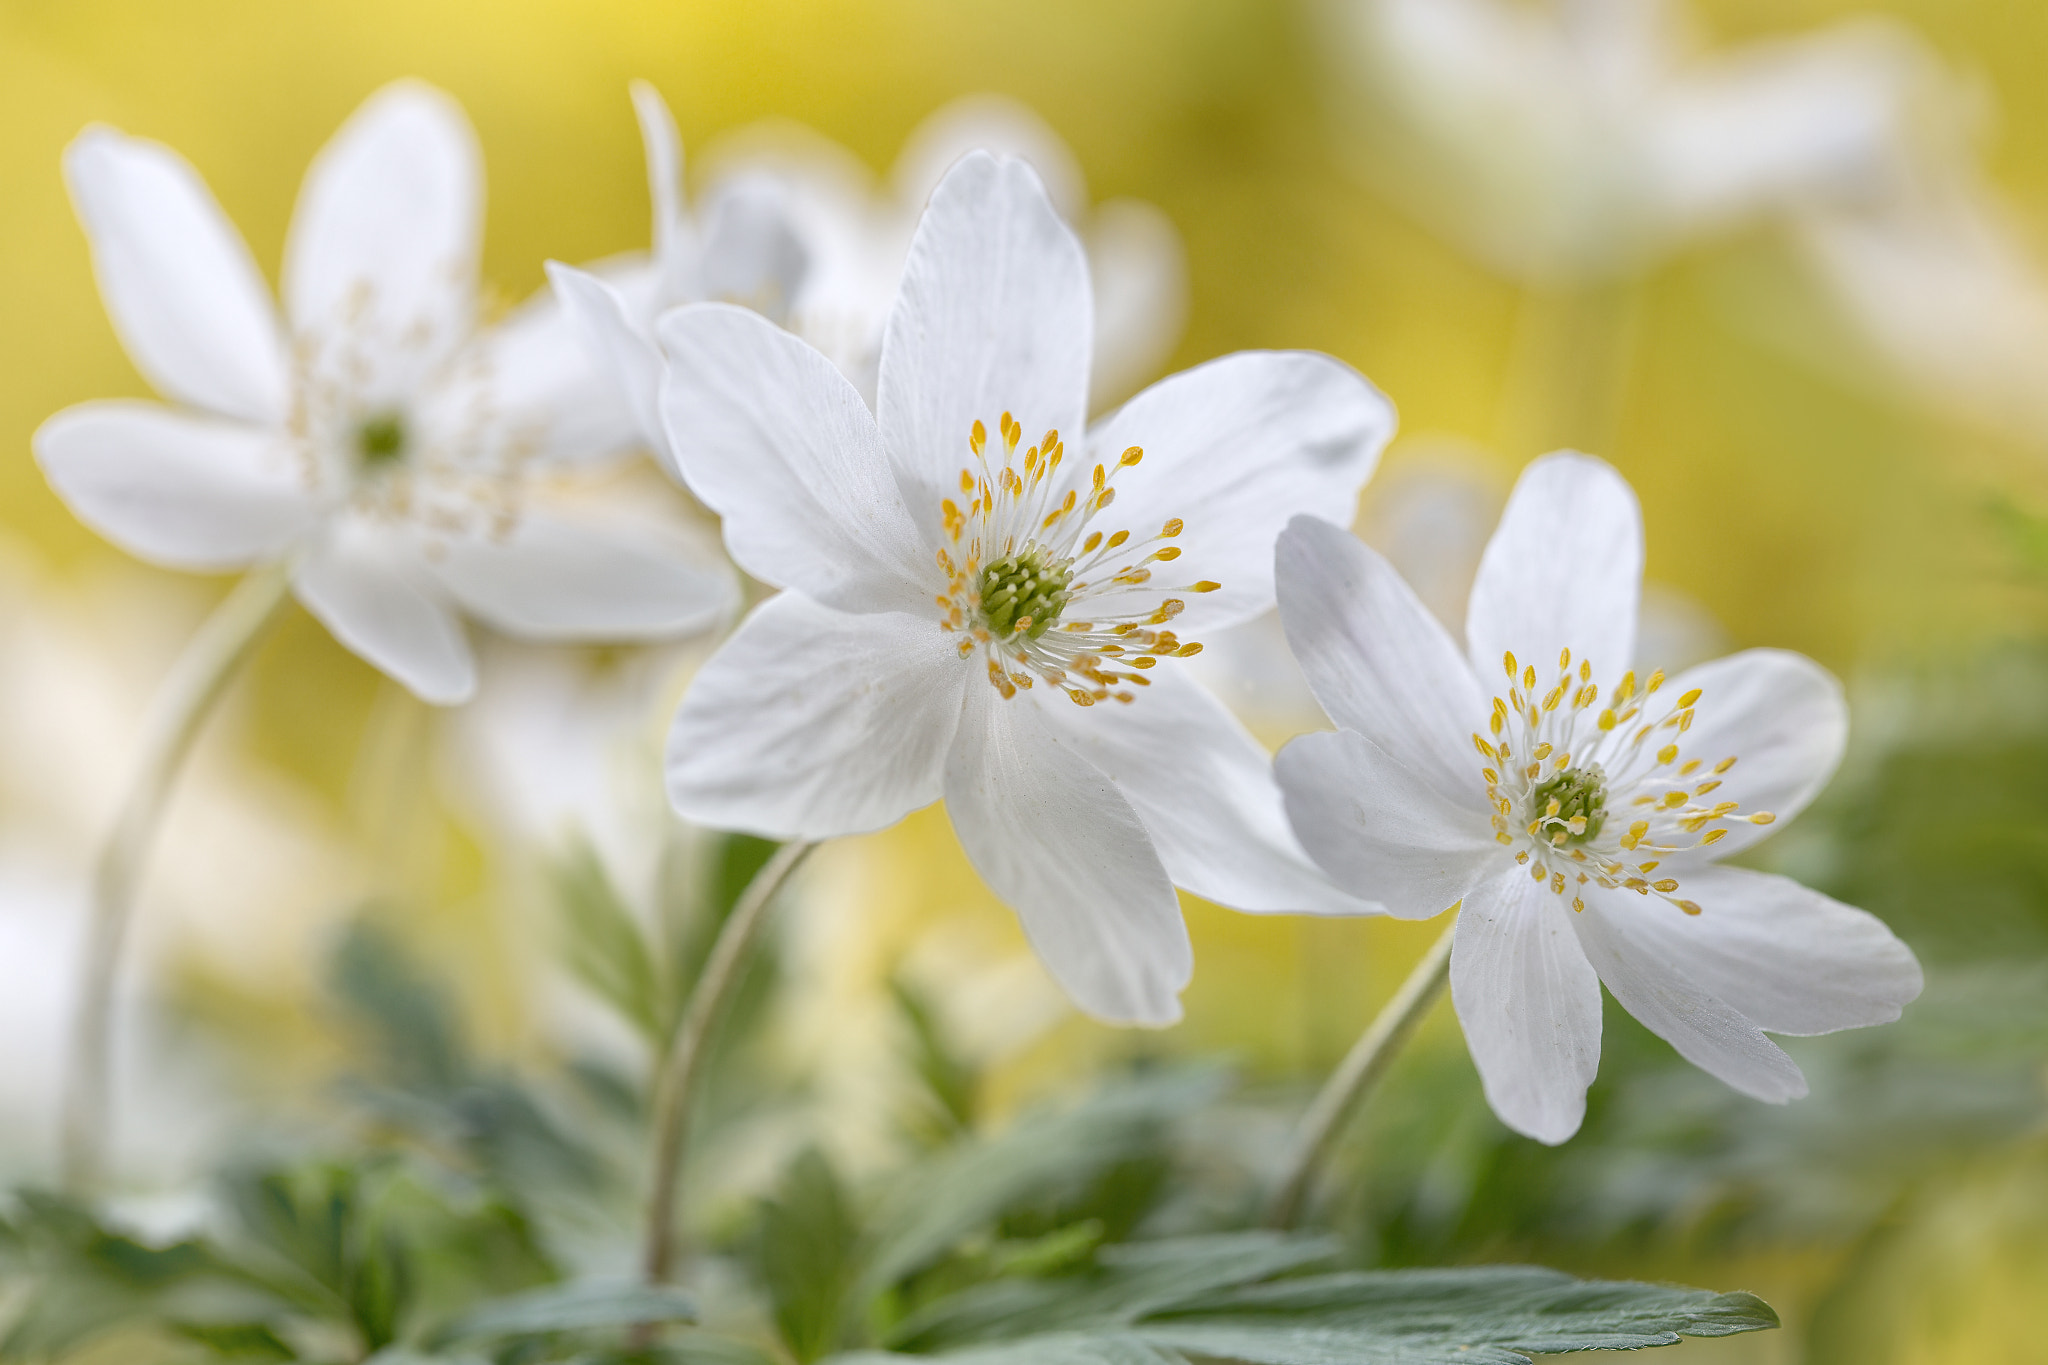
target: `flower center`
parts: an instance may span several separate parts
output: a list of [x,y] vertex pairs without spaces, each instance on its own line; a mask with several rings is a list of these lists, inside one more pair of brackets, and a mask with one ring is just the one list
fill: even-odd
[[1588,766],[1565,768],[1539,783],[1530,794],[1530,809],[1535,824],[1549,837],[1561,831],[1565,834],[1564,846],[1577,846],[1598,838],[1606,821],[1606,775],[1597,763]]
[[1182,519],[1171,518],[1146,539],[1133,541],[1131,530],[1090,530],[1090,523],[1116,500],[1115,475],[1141,463],[1140,447],[1125,449],[1113,470],[1098,462],[1086,483],[1058,476],[1066,452],[1056,429],[1018,456],[1023,429],[1007,411],[1000,419],[1000,463],[990,457],[985,426],[976,420],[968,442],[978,468],[963,468],[959,488],[968,505],[947,497],[940,508],[950,546],[936,555],[949,589],[936,597],[943,629],[963,634],[958,647],[962,659],[984,653],[991,684],[1007,699],[1041,679],[1083,706],[1107,699],[1130,703],[1160,658],[1195,655],[1202,645],[1181,640],[1166,625],[1186,607],[1184,598],[1164,594],[1215,591],[1221,584],[1206,579],[1180,585],[1155,583],[1155,567],[1179,559]]
[[402,459],[407,450],[407,432],[403,416],[394,410],[372,415],[357,425],[355,442],[360,463],[366,471],[373,471],[390,465]]
[[1508,695],[1494,698],[1487,735],[1475,734],[1498,843],[1514,850],[1515,861],[1561,897],[1572,887],[1574,911],[1585,909],[1577,888],[1590,883],[1659,897],[1688,914],[1701,913],[1698,903],[1676,896],[1680,882],[1669,875],[1653,878],[1665,856],[1711,845],[1725,837],[1732,822],[1766,825],[1776,818],[1770,812],[1739,813],[1738,802],[1709,800],[1738,759],[1730,755],[1711,763],[1683,752],[1703,692],[1695,688],[1667,703],[1654,700],[1666,682],[1662,671],[1652,672],[1639,694],[1634,671],[1625,674],[1604,707],[1591,663],[1581,659],[1575,671],[1570,650],[1562,651],[1554,684],[1541,692],[1535,667],[1519,665],[1511,651],[1503,659]]
[[1071,560],[1056,559],[1050,549],[1033,541],[1016,553],[994,561],[982,570],[979,586],[981,618],[996,640],[1004,640],[1021,631],[1029,641],[1037,641],[1056,623],[1070,596]]

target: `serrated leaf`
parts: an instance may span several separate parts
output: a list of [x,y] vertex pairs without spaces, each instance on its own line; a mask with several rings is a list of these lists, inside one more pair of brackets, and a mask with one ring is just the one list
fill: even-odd
[[635,1282],[594,1280],[547,1286],[490,1300],[473,1307],[431,1335],[429,1342],[437,1347],[466,1342],[544,1335],[553,1333],[628,1328],[645,1324],[695,1321],[695,1302],[681,1290]]
[[1252,1232],[1125,1244],[1102,1249],[1093,1272],[1047,1280],[999,1279],[938,1300],[900,1324],[886,1342],[894,1348],[927,1351],[1024,1333],[1124,1326],[1150,1314],[1204,1299],[1220,1291],[1330,1262],[1342,1249],[1336,1239]]
[[[1130,1333],[1052,1333],[1011,1342],[974,1347],[945,1355],[945,1360],[963,1365],[1187,1365],[1185,1357],[1169,1347]],[[885,1352],[858,1352],[832,1357],[825,1365],[902,1365],[908,1361],[929,1358]]]
[[1221,1088],[1220,1072],[1183,1071],[1135,1078],[1101,1092],[1069,1110],[1027,1118],[999,1137],[957,1147],[919,1164],[876,1212],[872,1242],[857,1296],[866,1301],[936,1261],[968,1235],[986,1228],[1005,1212],[1026,1199],[1057,1190],[1078,1188],[1104,1169],[1158,1148],[1166,1124],[1213,1098]]
[[644,929],[626,905],[594,851],[580,840],[554,867],[552,879],[564,926],[564,958],[573,976],[655,1046],[665,1045],[671,1023],[668,996]]
[[754,1252],[757,1270],[770,1299],[778,1334],[798,1361],[813,1361],[838,1343],[855,1274],[855,1254],[861,1233],[850,1200],[830,1163],[814,1148],[799,1155],[784,1172],[775,1193],[761,1204]]

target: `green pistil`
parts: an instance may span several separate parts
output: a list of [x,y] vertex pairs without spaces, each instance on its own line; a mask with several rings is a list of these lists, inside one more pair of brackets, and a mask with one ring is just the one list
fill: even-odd
[[1032,543],[1016,554],[992,562],[982,570],[979,583],[982,616],[992,636],[1006,640],[1016,633],[1019,622],[1029,618],[1024,634],[1034,642],[1055,624],[1068,601],[1069,562],[1056,559],[1045,547]]
[[357,429],[357,447],[364,466],[374,468],[385,466],[401,458],[406,449],[406,430],[402,417],[396,413],[385,413],[366,419]]
[[[1606,789],[1604,771],[1596,764],[1583,768],[1575,767],[1564,769],[1536,787],[1531,795],[1534,816],[1543,822],[1545,840],[1564,823],[1567,832],[1566,845],[1580,844],[1596,838],[1604,824]],[[1585,827],[1581,833],[1569,834],[1568,823],[1580,815],[1585,818]],[[1548,814],[1553,800],[1559,804],[1555,815]]]

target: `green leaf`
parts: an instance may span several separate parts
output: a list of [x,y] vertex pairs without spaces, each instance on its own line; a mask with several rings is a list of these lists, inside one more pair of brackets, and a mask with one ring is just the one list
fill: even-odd
[[553,881],[565,928],[564,947],[567,968],[586,987],[658,1048],[667,1042],[671,1006],[645,932],[614,887],[601,861],[587,844],[579,841],[553,869]]
[[1334,1238],[1248,1232],[1125,1244],[1101,1249],[1096,1268],[1088,1274],[1049,1280],[998,1279],[940,1299],[898,1325],[885,1343],[894,1348],[923,1351],[1029,1333],[1124,1326],[1152,1313],[1236,1287],[1331,1262],[1343,1249]]
[[952,1049],[930,1000],[921,990],[900,977],[892,977],[888,987],[907,1028],[912,1071],[923,1085],[927,1102],[929,1138],[941,1142],[972,1131],[976,1123],[977,1095],[980,1079],[976,1069]]
[[[1036,1336],[1021,1341],[978,1347],[951,1354],[944,1359],[970,1365],[1187,1365],[1184,1357],[1174,1350],[1134,1335],[1117,1333],[1087,1334],[1073,1333]],[[896,1365],[923,1358],[877,1351],[851,1353],[832,1357],[826,1365]]]
[[632,1282],[592,1280],[547,1286],[490,1300],[473,1307],[432,1334],[428,1342],[437,1348],[455,1343],[629,1327],[646,1324],[695,1321],[695,1301],[678,1289]]
[[1455,1269],[1338,1273],[1241,1288],[1151,1315],[1136,1327],[1146,1338],[1190,1353],[1264,1365],[1376,1365],[1380,1362],[1491,1362],[1519,1365],[1525,1352],[1630,1349],[1675,1344],[1682,1335],[1719,1336],[1777,1327],[1776,1314],[1755,1296],[1619,1281],[1583,1281],[1561,1272],[1535,1267],[1475,1267]]
[[428,1093],[440,1093],[456,1087],[470,1074],[470,1063],[453,1003],[440,985],[418,966],[393,934],[364,915],[348,925],[333,954],[329,970],[330,988],[379,1055],[380,1071],[402,1086]]
[[779,1336],[799,1362],[813,1361],[838,1343],[855,1274],[855,1254],[861,1233],[850,1202],[832,1166],[814,1149],[803,1152],[785,1171],[775,1194],[761,1204],[754,1251],[757,1271],[769,1295]]
[[954,1148],[918,1164],[891,1193],[875,1216],[873,1239],[856,1297],[865,1302],[937,1261],[969,1235],[987,1229],[1007,1211],[1030,1199],[1079,1190],[1103,1170],[1160,1148],[1167,1123],[1215,1097],[1222,1085],[1221,1073],[1199,1069],[1125,1079],[1067,1111],[1028,1117],[999,1137]]
[[238,1360],[258,1360],[287,1361],[296,1359],[296,1352],[265,1322],[172,1322],[172,1330],[178,1335],[203,1346],[215,1356]]

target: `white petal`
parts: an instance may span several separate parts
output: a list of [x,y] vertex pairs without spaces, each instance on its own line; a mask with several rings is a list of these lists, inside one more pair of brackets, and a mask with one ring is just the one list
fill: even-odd
[[959,720],[961,689],[974,670],[954,649],[956,640],[929,620],[896,613],[846,615],[787,591],[760,605],[699,672],[677,713],[667,746],[667,781],[671,803],[684,818],[707,827],[744,830],[776,838],[824,838],[882,828],[940,797],[944,759]]
[[1662,202],[1661,209],[1678,226],[1700,229],[1785,202],[1834,195],[1865,196],[1881,187],[1895,163],[1916,79],[1926,76],[1924,55],[1880,25],[1844,25],[1794,38],[1750,44],[1735,55],[1699,65],[1685,79],[1670,82],[1646,111],[1638,132],[1647,141],[1645,167]]
[[66,149],[63,168],[74,206],[88,237],[100,293],[127,352],[148,381],[165,395],[214,412],[255,422],[282,422],[289,408],[289,373],[284,342],[269,292],[246,245],[188,162],[161,145],[96,126],[80,134]]
[[783,326],[801,292],[811,261],[779,187],[763,181],[737,183],[716,199],[708,215],[700,266],[702,296],[707,299],[741,304]]
[[449,705],[465,702],[476,689],[475,661],[459,618],[426,573],[413,549],[398,533],[347,516],[338,522],[297,568],[293,587],[301,603],[326,625],[340,643],[430,703]]
[[1643,559],[1640,511],[1633,490],[1610,466],[1592,457],[1565,452],[1541,457],[1526,467],[1482,556],[1467,615],[1467,636],[1473,665],[1482,679],[1501,679],[1504,652],[1513,651],[1521,663],[1534,667],[1547,686],[1562,650],[1570,648],[1574,661],[1589,659],[1602,686],[1611,689],[1633,658]]
[[1894,1021],[1922,989],[1923,976],[1912,952],[1877,918],[1784,878],[1735,868],[1707,867],[1683,875],[1680,893],[1703,907],[1698,916],[1674,912],[1657,901],[1639,905],[1633,922],[1645,944],[1656,944],[1663,958],[1766,1031],[1807,1036]]
[[577,327],[583,346],[623,405],[639,435],[670,475],[681,481],[660,416],[661,355],[652,337],[637,326],[626,297],[610,282],[578,268],[550,260],[545,267],[565,315]]
[[1382,907],[1336,889],[1310,859],[1290,829],[1267,752],[1218,699],[1170,664],[1151,672],[1152,686],[1137,689],[1134,704],[1082,707],[1048,697],[1045,717],[1095,767],[1107,775],[1140,816],[1173,883],[1205,898],[1241,911],[1346,915],[1378,913]]
[[1668,1042],[1687,1060],[1743,1093],[1778,1104],[1807,1094],[1806,1083],[1796,1064],[1760,1032],[1756,1024],[1697,980],[1694,964],[1675,955],[1673,942],[1656,924],[1656,916],[1683,917],[1683,912],[1660,899],[1590,885],[1581,889],[1587,910],[1570,916],[1585,952],[1610,992],[1629,1013]]
[[[626,405],[620,385],[603,362],[603,353],[588,344],[585,320],[571,313],[555,293],[542,290],[478,339],[478,378],[487,388],[488,408],[503,431],[521,444],[521,454],[556,464],[584,464],[616,458],[644,445],[636,413]],[[652,355],[651,340],[642,343]]]
[[663,422],[690,491],[722,517],[728,550],[744,570],[767,583],[800,591],[828,606],[845,611],[906,611],[937,615],[933,597],[945,584],[928,545],[908,514],[880,446],[874,420],[855,390],[823,355],[752,312],[729,305],[705,304],[674,310],[661,318],[657,333],[669,363],[662,389]]
[[405,371],[420,374],[462,342],[473,320],[482,202],[482,163],[473,131],[453,99],[420,81],[403,80],[382,88],[357,110],[315,158],[300,194],[286,243],[284,278],[287,307],[295,332],[331,335],[340,329],[377,338],[382,365],[402,363],[387,352],[403,349]]
[[898,202],[913,213],[923,208],[950,169],[962,158],[978,150],[1026,161],[1040,178],[1056,210],[1070,222],[1078,222],[1088,208],[1088,194],[1082,170],[1057,132],[1033,108],[1000,94],[976,94],[957,99],[929,115],[907,137],[891,171],[891,188]]
[[1747,824],[1739,815],[1769,812],[1781,822],[1801,812],[1823,788],[1841,760],[1850,719],[1840,686],[1831,674],[1803,655],[1781,650],[1755,648],[1704,664],[1667,681],[1658,695],[1678,697],[1695,688],[1701,692],[1690,729],[1678,738],[1684,760],[1699,759],[1708,769],[1731,756],[1738,760],[1720,779],[1722,786],[1700,800],[1740,802],[1741,809],[1724,838],[1700,852],[1718,859],[1766,838],[1777,826]]
[[1360,733],[1439,794],[1441,802],[1485,808],[1483,761],[1470,740],[1490,714],[1472,671],[1444,630],[1382,556],[1342,529],[1308,516],[1295,519],[1280,536],[1275,553],[1279,607],[1288,642],[1319,702],[1338,726]]
[[909,508],[933,545],[943,544],[941,501],[958,493],[959,472],[973,463],[969,442],[974,421],[984,423],[992,451],[1000,459],[999,418],[1006,410],[1023,426],[1027,445],[1052,428],[1077,449],[1085,423],[1093,319],[1086,260],[1078,241],[1056,213],[1035,172],[1024,162],[976,152],[960,160],[935,191],[912,245],[883,343],[877,410],[883,439]]
[[504,537],[453,539],[431,566],[466,610],[496,628],[525,638],[560,641],[594,641],[655,639],[708,629],[737,605],[737,586],[729,570],[711,562],[680,533],[634,516],[595,509],[577,513],[527,506]]
[[1488,817],[1475,801],[1455,801],[1364,736],[1351,730],[1304,735],[1288,743],[1274,763],[1288,818],[1303,847],[1340,886],[1384,905],[1389,913],[1406,918],[1429,918],[1458,903],[1504,854],[1493,836]]
[[232,568],[279,553],[313,527],[318,509],[289,443],[280,431],[184,413],[151,403],[113,400],[71,406],[45,422],[32,438],[36,456],[54,490],[84,523],[138,557],[166,567],[199,570]]
[[980,677],[967,685],[965,706],[945,770],[946,807],[959,840],[982,878],[1018,915],[1027,936],[1051,974],[1084,1011],[1107,1022],[1163,1026],[1180,1018],[1179,994],[1192,975],[1192,950],[1171,882],[1138,816],[1113,783],[1052,727],[1030,692],[1005,700]]
[[1181,240],[1170,218],[1151,204],[1119,198],[1098,205],[1083,234],[1094,286],[1095,336],[1090,390],[1091,410],[1100,410],[1121,401],[1160,371],[1184,332],[1188,302],[1187,267]]
[[1359,374],[1329,357],[1307,352],[1243,352],[1212,361],[1153,385],[1100,425],[1088,440],[1092,458],[1111,469],[1130,446],[1143,448],[1142,463],[1119,473],[1115,502],[1092,523],[1101,529],[1127,528],[1136,542],[1151,538],[1172,518],[1184,521],[1179,560],[1154,566],[1144,594],[1155,601],[1165,585],[1210,580],[1222,584],[1216,592],[1171,594],[1187,602],[1175,629],[1186,636],[1248,620],[1274,605],[1274,541],[1292,518],[1304,515],[1342,526],[1351,524],[1359,495],[1395,425],[1392,406]]
[[1507,1126],[1547,1144],[1559,1144],[1576,1133],[1584,1117],[1585,1092],[1597,1073],[1601,1032],[1600,982],[1567,921],[1574,917],[1564,901],[1517,868],[1468,894],[1457,923],[1450,970],[1454,1005],[1490,1106]]
[[682,188],[683,149],[673,115],[659,91],[647,81],[634,80],[629,88],[643,142],[651,198],[653,255],[667,275],[689,252],[687,219]]

